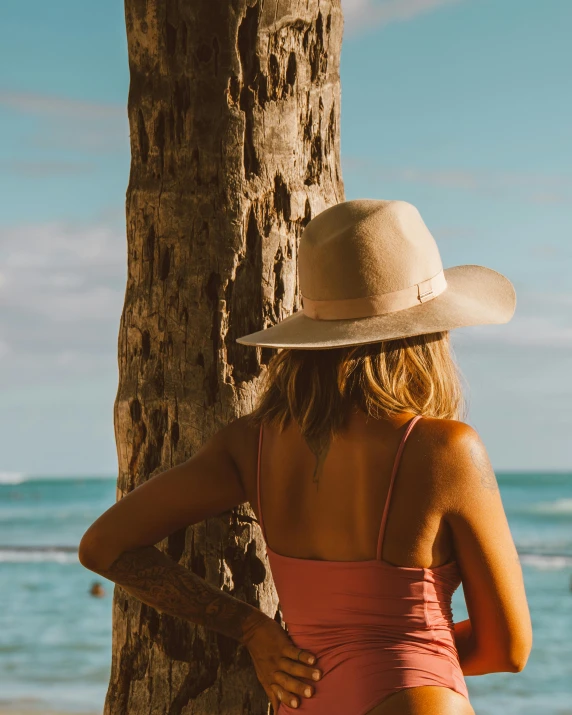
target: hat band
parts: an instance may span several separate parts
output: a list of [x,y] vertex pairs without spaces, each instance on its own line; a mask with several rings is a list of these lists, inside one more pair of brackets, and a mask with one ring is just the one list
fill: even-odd
[[302,296],[303,310],[304,314],[313,319],[328,320],[336,320],[368,317],[387,314],[403,310],[428,301],[440,295],[446,288],[447,283],[442,269],[438,274],[422,282],[400,290],[383,294],[351,299],[313,300]]

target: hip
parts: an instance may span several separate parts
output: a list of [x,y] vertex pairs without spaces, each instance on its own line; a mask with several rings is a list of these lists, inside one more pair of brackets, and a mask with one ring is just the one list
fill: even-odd
[[405,688],[386,697],[372,709],[367,711],[364,715],[475,715],[475,712],[466,696],[448,687],[436,686],[418,686]]
[[[468,700],[468,693],[465,681],[457,659],[448,653],[424,652],[403,652],[399,654],[381,649],[374,650],[364,649],[358,652],[347,649],[343,651],[336,648],[316,652],[318,664],[324,676],[315,684],[312,698],[304,699],[297,710],[303,715],[405,715],[474,715]],[[278,715],[286,715],[294,710],[282,703]]]

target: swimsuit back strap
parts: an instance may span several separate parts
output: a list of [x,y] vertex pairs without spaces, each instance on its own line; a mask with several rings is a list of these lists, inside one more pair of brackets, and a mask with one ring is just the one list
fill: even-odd
[[417,415],[411,419],[407,427],[399,445],[394,462],[387,495],[381,523],[378,540],[377,553],[377,559],[381,559],[383,539],[385,530],[391,496],[395,479],[398,469],[405,444],[406,441],[412,429],[418,420],[421,419],[421,415]]
[[263,427],[261,422],[259,433],[258,453],[257,470],[257,495],[258,505],[259,525],[261,529],[264,540],[266,540],[266,535],[264,527],[262,514],[261,503],[261,455],[262,449]]

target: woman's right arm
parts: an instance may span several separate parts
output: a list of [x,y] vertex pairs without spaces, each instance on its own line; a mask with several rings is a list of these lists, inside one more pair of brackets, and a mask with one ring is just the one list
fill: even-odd
[[462,671],[466,675],[479,675],[500,671],[519,672],[525,667],[532,645],[532,628],[520,563],[504,510],[496,478],[485,448],[477,432],[464,422],[448,421],[447,434],[437,460],[441,478],[446,484],[446,500],[444,517],[452,531],[456,559],[459,564],[469,619],[455,624],[455,637]]

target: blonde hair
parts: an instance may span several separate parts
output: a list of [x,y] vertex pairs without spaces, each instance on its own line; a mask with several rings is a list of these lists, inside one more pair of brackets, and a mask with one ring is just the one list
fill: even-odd
[[356,406],[370,416],[377,418],[406,413],[412,413],[437,418],[464,419],[465,404],[461,382],[462,377],[454,359],[450,343],[449,331],[441,332],[342,348],[314,349],[282,349],[271,358],[260,395],[251,417],[255,423],[268,422],[282,430],[294,419],[308,444],[324,444],[345,425],[350,410]]

